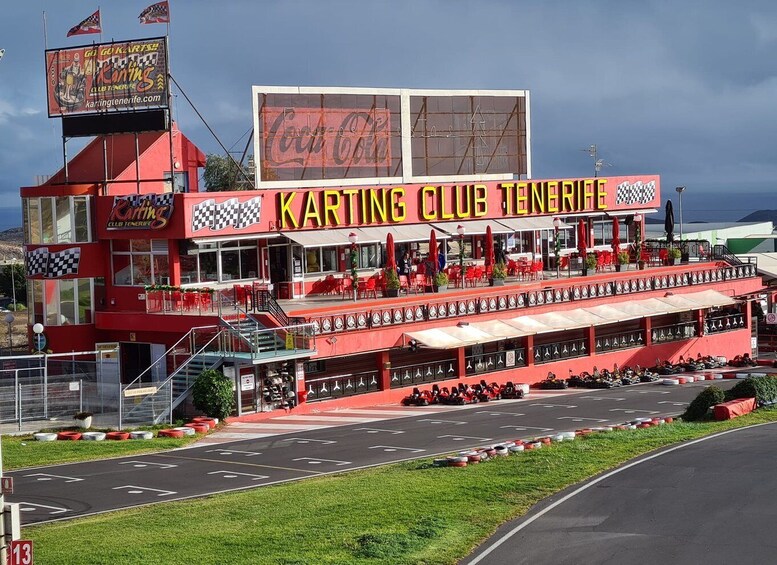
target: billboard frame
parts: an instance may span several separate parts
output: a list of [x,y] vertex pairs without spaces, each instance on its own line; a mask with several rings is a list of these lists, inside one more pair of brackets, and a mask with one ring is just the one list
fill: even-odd
[[[526,157],[526,178],[531,180],[531,127],[530,90],[469,90],[372,88],[354,87],[311,87],[261,86],[253,85],[252,90],[252,105],[254,133],[254,153],[256,161],[255,184],[256,189],[326,187],[402,183],[450,183],[453,177],[458,182],[514,180],[517,176],[509,173],[491,174],[428,176],[413,176],[412,171],[410,98],[417,96],[474,96],[521,97],[525,99]],[[401,138],[402,175],[393,177],[371,177],[343,179],[320,179],[281,181],[264,181],[260,179],[263,159],[262,138],[259,134],[259,107],[258,98],[260,94],[336,95],[341,94],[395,96],[400,98],[401,118],[400,128]]]

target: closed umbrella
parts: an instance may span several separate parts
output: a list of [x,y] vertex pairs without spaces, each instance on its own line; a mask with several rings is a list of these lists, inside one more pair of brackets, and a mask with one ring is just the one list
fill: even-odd
[[664,225],[666,233],[667,243],[671,245],[674,239],[674,227],[675,223],[674,219],[673,206],[671,200],[667,200],[665,211],[665,225]]
[[620,244],[619,223],[617,218],[613,218],[612,235],[612,245],[611,243],[613,253],[616,257],[615,256],[615,260],[620,251]]
[[486,236],[485,263],[485,267],[492,267],[495,263],[494,240],[492,230],[489,224],[486,229]]
[[438,255],[436,231],[433,228],[431,231],[429,243],[429,259],[428,264],[431,272],[427,271],[427,275],[434,276],[438,269]]
[[587,253],[587,232],[586,225],[583,219],[580,219],[578,223],[578,238],[577,247],[579,256],[585,261]]
[[392,233],[388,233],[386,243],[386,263],[385,268],[396,271],[397,266],[396,263],[395,252],[394,239]]

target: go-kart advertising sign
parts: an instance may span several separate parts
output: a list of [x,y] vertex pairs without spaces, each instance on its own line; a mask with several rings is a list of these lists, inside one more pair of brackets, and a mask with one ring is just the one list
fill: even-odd
[[148,39],[88,45],[78,47],[46,51],[48,117],[72,115],[98,114],[116,111],[129,111],[153,108],[166,108],[168,101],[168,87],[167,55],[165,38]]

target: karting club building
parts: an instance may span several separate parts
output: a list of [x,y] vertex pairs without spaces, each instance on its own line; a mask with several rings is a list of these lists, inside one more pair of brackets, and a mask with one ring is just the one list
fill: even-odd
[[[293,400],[300,408],[335,402],[350,405],[397,401],[413,387],[469,382],[537,382],[552,372],[561,377],[594,367],[653,366],[659,360],[708,354],[728,357],[751,352],[751,297],[763,288],[754,266],[707,242],[684,242],[682,257],[673,261],[664,242],[643,240],[645,217],[661,208],[660,178],[655,175],[534,180],[531,173],[529,91],[437,91],[253,87],[255,177],[250,189],[209,192],[199,183],[206,156],[176,126],[160,131],[95,136],[64,168],[40,186],[22,187],[30,333],[42,334],[51,353],[119,348],[117,379],[136,404],[170,398],[171,409],[185,401],[193,379],[204,367],[218,368],[234,378],[239,413],[269,411]],[[398,267],[399,290],[391,290],[385,268],[393,259]]]

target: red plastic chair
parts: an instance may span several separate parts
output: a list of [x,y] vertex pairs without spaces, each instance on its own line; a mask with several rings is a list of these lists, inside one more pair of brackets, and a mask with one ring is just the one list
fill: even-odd
[[339,290],[343,299],[351,297],[353,293],[353,280],[349,277],[345,277],[340,280],[342,281],[339,285]]
[[373,298],[377,298],[377,278],[371,277],[365,280],[359,281],[358,290],[358,296],[365,298],[372,294]]

